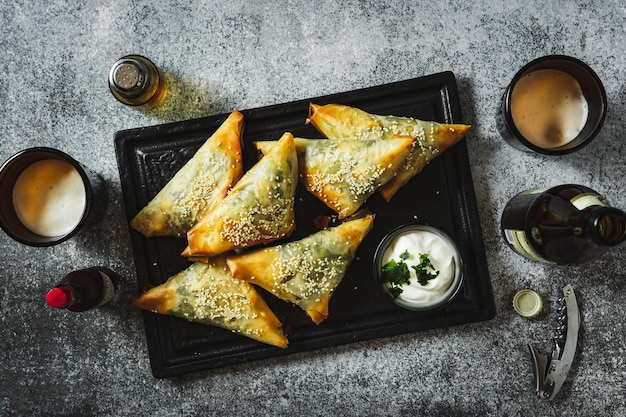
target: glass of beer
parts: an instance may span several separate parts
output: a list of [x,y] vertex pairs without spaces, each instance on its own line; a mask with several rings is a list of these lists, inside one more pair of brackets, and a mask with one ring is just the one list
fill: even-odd
[[606,92],[601,81],[595,72],[585,63],[575,58],[561,55],[551,55],[542,57],[532,61],[518,71],[504,93],[498,127],[503,138],[511,145],[521,150],[551,155],[567,154],[580,149],[590,143],[600,130],[604,122],[607,104]]
[[105,187],[100,177],[90,171],[66,153],[52,148],[38,147],[24,150],[12,156],[0,168],[0,226],[12,238],[24,244],[32,246],[50,246],[63,242],[76,234],[85,223],[95,218],[105,204]]

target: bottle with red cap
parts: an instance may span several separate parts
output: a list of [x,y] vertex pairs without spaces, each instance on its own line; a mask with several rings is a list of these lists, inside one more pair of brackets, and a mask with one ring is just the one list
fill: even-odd
[[58,285],[51,289],[46,296],[46,301],[48,305],[54,308],[63,308],[71,311],[80,312],[89,310],[104,304],[111,300],[115,292],[118,281],[116,274],[107,268],[99,267],[91,267],[89,268],[73,271],[64,276],[61,280]]

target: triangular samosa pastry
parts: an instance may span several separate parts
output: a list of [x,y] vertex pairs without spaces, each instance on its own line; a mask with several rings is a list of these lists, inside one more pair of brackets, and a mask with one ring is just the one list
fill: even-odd
[[[353,215],[379,187],[391,180],[404,163],[413,146],[415,139],[407,136],[394,138],[389,140],[349,140],[309,139],[295,138],[295,145],[298,158],[299,179],[306,189],[339,214],[340,219]],[[275,142],[254,142],[257,147],[263,154],[268,153]]]
[[167,236],[184,237],[190,228],[198,221],[218,202],[224,198],[228,192],[243,175],[243,169],[241,149],[241,140],[244,124],[243,116],[239,111],[235,110],[164,187],[131,221],[130,226],[146,236]]
[[346,221],[338,226],[322,230],[300,240],[266,248],[259,249],[240,255],[228,257],[227,262],[233,277],[258,285],[281,299],[297,305],[304,310],[315,323],[319,324],[329,316],[328,305],[332,294],[343,278],[356,253],[358,247],[373,225],[374,215],[370,214],[364,217]]
[[417,139],[411,152],[407,158],[403,167],[398,171],[397,175],[378,189],[388,202],[397,191],[419,172],[432,160],[444,151],[461,140],[472,126],[461,124],[443,124],[406,117],[373,115],[359,109],[339,104],[318,105],[311,103],[307,121],[329,139],[355,138],[364,139],[387,139],[397,136],[411,136]]
[[194,258],[215,256],[231,250],[239,249],[273,241],[288,235],[295,229],[294,195],[298,182],[298,168],[293,136],[289,133],[285,133],[268,154],[247,171],[226,197],[201,219],[188,233],[188,246],[182,255]]
[[282,330],[282,324],[260,296],[251,284],[233,278],[223,258],[213,258],[209,264],[194,263],[186,269],[171,277],[164,283],[148,290],[132,302],[135,307],[161,314],[179,317],[194,322],[221,327],[267,344],[285,348],[288,342]]

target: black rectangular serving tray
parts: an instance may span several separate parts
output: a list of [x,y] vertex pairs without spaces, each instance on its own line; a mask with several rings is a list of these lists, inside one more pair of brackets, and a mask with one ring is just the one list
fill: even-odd
[[[489,277],[465,139],[433,161],[397,193],[389,204],[376,193],[364,205],[376,215],[374,227],[362,243],[352,264],[330,301],[330,317],[319,325],[313,324],[303,311],[260,290],[261,295],[285,325],[290,345],[285,349],[268,346],[220,328],[193,323],[173,317],[144,312],[145,329],[153,375],[159,379],[212,368],[370,339],[492,319],[495,315],[495,306]],[[448,123],[462,123],[455,77],[451,71],[369,88],[243,111],[245,123],[244,140],[244,168],[248,169],[258,158],[252,141],[278,139],[286,130],[298,137],[317,138],[322,137],[312,126],[305,124],[310,101],[317,104],[338,103],[354,106],[375,114],[390,114]],[[455,239],[464,260],[465,276],[461,291],[444,309],[429,313],[418,313],[403,310],[393,304],[374,281],[372,267],[374,252],[384,235],[399,225],[411,222],[424,222],[441,228]],[[229,115],[221,115],[117,132],[115,136],[116,152],[127,216],[129,221],[145,206]],[[158,285],[190,264],[180,254],[186,246],[186,240],[166,237],[146,238],[131,229],[130,234],[140,291],[148,285]],[[296,195],[296,231],[288,240],[299,239],[316,231],[314,220],[317,216],[334,214],[299,184]]]

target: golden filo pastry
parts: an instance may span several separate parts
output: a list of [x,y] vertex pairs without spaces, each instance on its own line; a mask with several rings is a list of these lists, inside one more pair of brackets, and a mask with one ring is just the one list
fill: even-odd
[[233,279],[223,258],[214,258],[208,264],[200,263],[191,264],[188,268],[171,277],[164,283],[148,290],[132,302],[135,307],[161,314],[175,316],[193,322],[221,327],[258,341],[282,348],[287,348],[288,341],[282,330],[282,324],[257,292],[253,286],[244,281]]
[[182,256],[198,259],[215,256],[231,250],[240,249],[263,243],[268,243],[291,234],[295,228],[294,196],[298,181],[298,163],[292,134],[286,132],[268,154],[247,171],[226,197],[222,200],[195,225],[187,232],[188,245]]
[[243,175],[241,144],[244,125],[243,115],[236,109],[205,142],[194,155],[132,220],[130,226],[147,237],[156,236],[167,236],[184,237],[190,228],[220,201]]
[[[355,213],[378,188],[392,179],[403,165],[413,146],[415,138],[406,136],[393,138],[385,141],[377,140],[339,139],[341,140],[295,138],[295,146],[298,159],[299,179],[306,189],[332,209],[338,213],[340,219],[345,218]],[[269,152],[274,142],[267,141],[254,143],[263,154]]]
[[338,226],[325,229],[299,240],[271,247],[259,249],[242,254],[228,257],[227,263],[233,277],[258,285],[283,300],[297,305],[304,310],[314,323],[319,324],[329,316],[329,301],[334,291],[341,281],[354,258],[358,247],[373,226],[374,214],[369,214],[363,217],[346,221]]
[[410,136],[416,138],[413,149],[395,177],[380,187],[379,191],[388,202],[399,189],[424,168],[428,163],[447,149],[461,140],[472,126],[461,124],[443,124],[406,117],[374,115],[353,107],[337,104],[318,105],[311,102],[307,122],[311,124],[321,133],[329,139],[356,138],[369,140],[374,139],[387,139],[399,136]]

